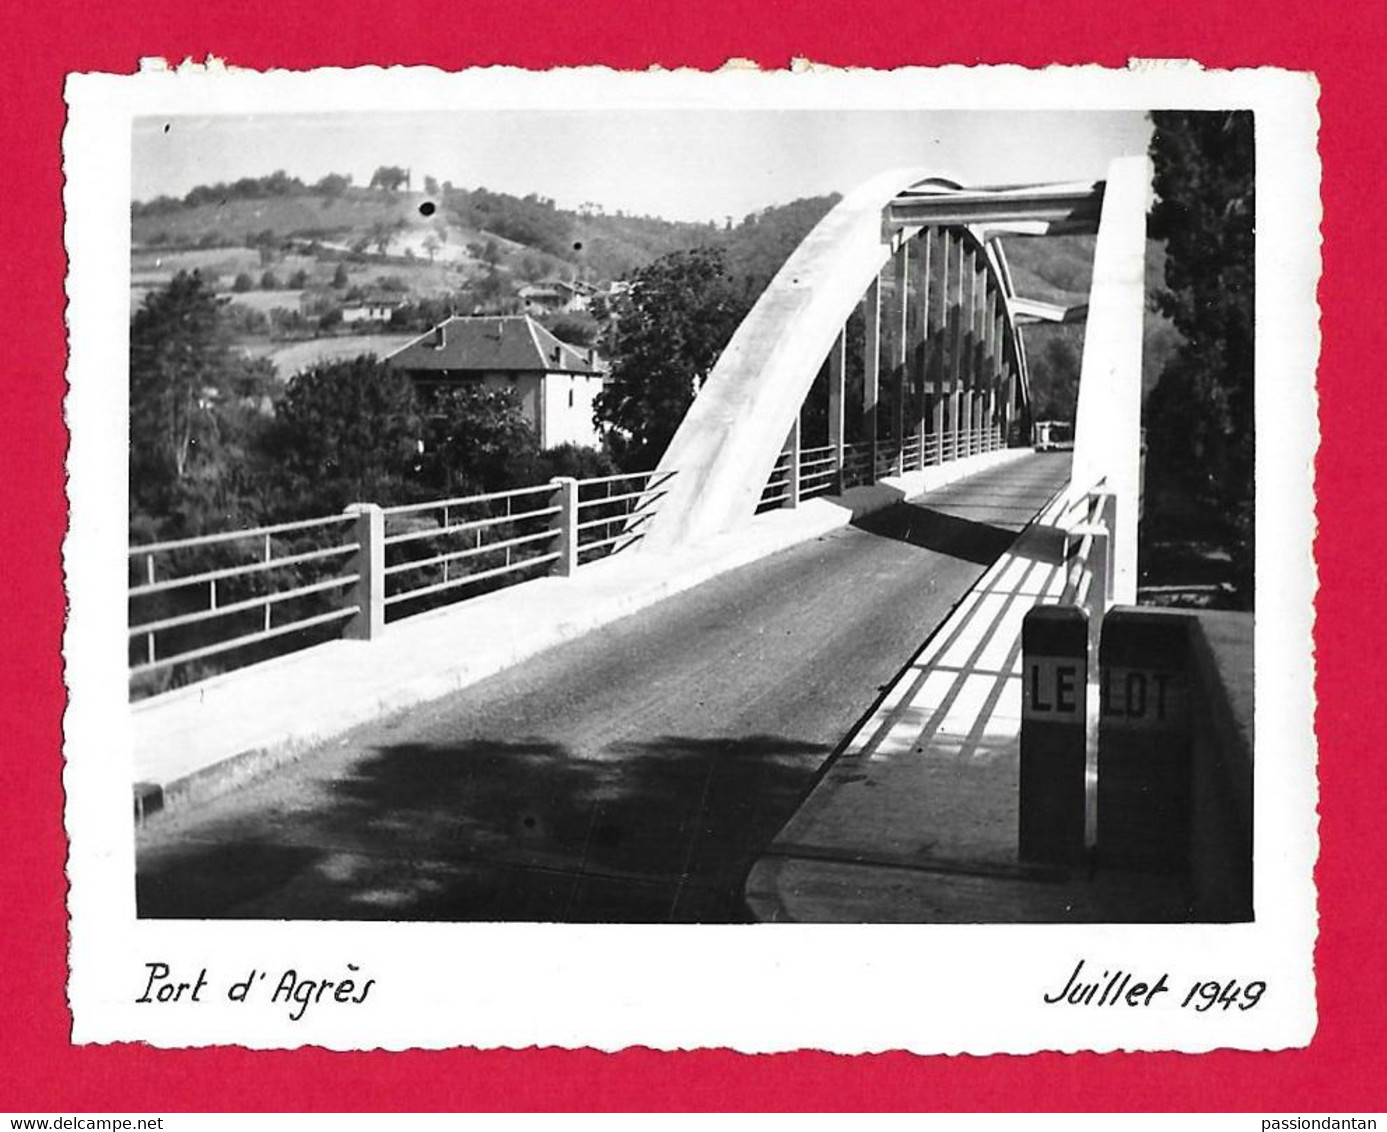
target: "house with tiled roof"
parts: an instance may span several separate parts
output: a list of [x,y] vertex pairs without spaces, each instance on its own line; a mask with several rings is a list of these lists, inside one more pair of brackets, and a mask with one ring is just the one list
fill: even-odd
[[547,280],[521,287],[517,293],[526,313],[573,313],[587,310],[591,295],[578,283],[555,279]]
[[603,384],[603,370],[594,352],[561,341],[527,315],[507,316],[459,316],[449,318],[385,358],[386,365],[407,373],[418,389],[428,389],[478,382],[492,388],[512,389],[542,448],[568,443],[594,448],[600,443],[593,422],[593,403]]

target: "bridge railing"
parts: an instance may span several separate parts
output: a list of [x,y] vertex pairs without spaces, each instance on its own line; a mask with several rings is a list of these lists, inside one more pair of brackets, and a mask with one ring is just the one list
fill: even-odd
[[361,579],[354,562],[360,551],[353,514],[321,518],[129,547],[128,610],[129,665],[131,677],[141,677],[240,650],[259,660],[269,643],[293,634],[310,642],[322,635],[310,631],[349,620],[359,612],[350,592]]
[[835,488],[840,469],[834,446],[827,445],[802,450],[800,454],[799,473],[800,498],[805,499],[831,492]]
[[870,468],[872,457],[872,444],[867,441],[844,445],[843,468],[843,484],[845,488],[871,482]]
[[548,575],[570,575],[578,566],[619,553],[641,540],[675,473],[666,471],[555,481],[523,488],[384,508],[370,503],[353,505],[346,514],[134,546],[128,550],[128,659],[132,698],[139,698],[341,637],[370,640],[381,636],[387,624],[440,606]]
[[674,473],[649,471],[588,479],[577,481],[576,523],[578,561],[588,562],[617,553],[641,542],[661,500],[667,495]]
[[465,587],[474,593],[484,584],[504,579],[504,585],[534,577],[559,560],[560,506],[553,484],[381,509],[385,519],[384,604],[388,620],[407,611],[421,612],[426,599]]
[[780,454],[773,465],[760,499],[758,510],[762,510],[788,503],[792,504],[797,501],[793,488],[791,472],[793,453],[787,451]]
[[1114,562],[1113,544],[1116,497],[1101,480],[1085,489],[1072,492],[1057,521],[1065,535],[1066,580],[1059,604],[1079,607],[1087,611],[1092,647],[1096,649],[1102,616],[1114,602],[1113,584]]
[[841,463],[832,444],[800,450],[797,465],[793,450],[782,451],[774,463],[758,503],[758,512],[782,506],[792,507],[802,500],[879,480],[883,477],[913,472],[958,458],[996,451],[1006,447],[1001,426],[989,425],[960,431],[912,433],[899,445],[893,437],[879,437],[874,447],[868,440],[842,445]]

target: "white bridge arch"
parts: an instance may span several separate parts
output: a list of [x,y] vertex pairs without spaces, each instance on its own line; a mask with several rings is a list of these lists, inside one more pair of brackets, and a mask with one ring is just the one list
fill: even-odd
[[[733,529],[753,515],[788,443],[796,446],[801,407],[827,358],[830,376],[829,441],[840,476],[844,458],[843,393],[847,321],[860,308],[865,320],[863,405],[875,476],[880,379],[894,380],[897,422],[883,422],[886,441],[900,451],[917,424],[921,462],[927,433],[944,440],[931,449],[939,459],[964,453],[947,447],[949,435],[997,429],[1004,444],[1015,424],[1028,425],[1030,391],[1019,325],[1039,319],[1070,321],[1088,314],[1075,459],[1075,481],[1106,478],[1130,487],[1129,521],[1133,551],[1139,440],[1141,314],[1144,297],[1144,225],[1149,169],[1144,157],[1115,161],[1105,182],[967,187],[918,169],[886,173],[858,187],[829,212],[791,255],[729,341],[658,466],[665,494],[640,543],[646,552],[667,552]],[[1016,295],[999,236],[1096,232],[1100,234],[1090,305],[1068,310]],[[919,419],[904,420],[906,382],[918,390]],[[1119,368],[1128,380],[1112,381]],[[887,312],[883,292],[894,297]]]

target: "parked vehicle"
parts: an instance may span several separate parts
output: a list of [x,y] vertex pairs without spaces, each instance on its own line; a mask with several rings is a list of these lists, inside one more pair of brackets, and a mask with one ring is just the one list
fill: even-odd
[[1041,421],[1034,424],[1034,446],[1037,451],[1050,451],[1064,449],[1072,449],[1074,441],[1072,423],[1060,421]]

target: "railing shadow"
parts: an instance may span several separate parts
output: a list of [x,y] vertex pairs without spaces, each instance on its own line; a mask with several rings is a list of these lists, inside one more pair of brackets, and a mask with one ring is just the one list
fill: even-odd
[[878,512],[855,519],[852,526],[871,534],[904,542],[917,547],[980,565],[989,565],[1008,549],[1017,537],[1017,530],[953,515],[919,503],[902,502]]

